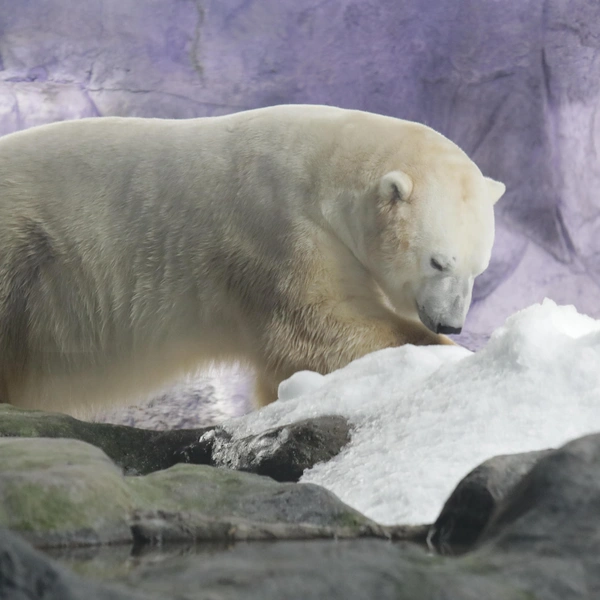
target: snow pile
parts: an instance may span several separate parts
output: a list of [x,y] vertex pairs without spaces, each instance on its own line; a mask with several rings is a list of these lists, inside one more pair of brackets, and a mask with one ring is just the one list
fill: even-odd
[[559,306],[548,300],[512,315],[482,350],[474,354],[460,347],[404,347],[375,352],[328,376],[300,372],[280,386],[280,400],[265,409],[225,424],[238,437],[309,417],[341,413],[357,426],[351,443],[339,456],[306,472],[301,481],[319,483],[368,516],[384,524],[432,522],[461,477],[481,462],[495,455],[559,446],[568,440],[600,429],[600,322],[577,313],[573,306]]

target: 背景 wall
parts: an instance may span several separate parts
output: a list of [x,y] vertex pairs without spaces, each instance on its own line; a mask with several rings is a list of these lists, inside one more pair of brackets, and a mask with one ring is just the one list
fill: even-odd
[[100,115],[128,115],[183,118],[218,114],[277,103],[326,103],[382,113],[425,122],[461,145],[486,173],[507,183],[507,194],[497,206],[497,240],[490,268],[478,281],[464,341],[476,346],[512,312],[548,296],[560,303],[573,303],[582,311],[600,318],[600,121],[597,115],[600,99],[600,3],[587,0],[427,0],[113,0],[0,0],[0,134],[52,121]]

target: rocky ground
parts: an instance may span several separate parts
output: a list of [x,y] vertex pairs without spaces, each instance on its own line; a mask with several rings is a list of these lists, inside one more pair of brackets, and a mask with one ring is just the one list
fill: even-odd
[[[182,599],[334,599],[528,599],[569,600],[598,598],[600,593],[600,536],[597,516],[600,503],[600,434],[583,437],[555,450],[491,458],[460,481],[434,524],[417,527],[385,527],[371,521],[319,486],[295,483],[303,469],[336,455],[352,436],[352,429],[341,417],[320,417],[233,442],[219,427],[188,431],[156,432],[106,424],[86,424],[68,417],[0,407],[0,600]],[[150,449],[160,447],[163,464],[148,456]]]

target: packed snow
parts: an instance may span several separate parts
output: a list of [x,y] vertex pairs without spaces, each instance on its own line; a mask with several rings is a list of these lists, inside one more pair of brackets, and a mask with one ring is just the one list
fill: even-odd
[[571,306],[558,306],[549,299],[512,315],[493,335],[485,347],[475,353],[460,347],[404,347],[378,351],[326,376],[310,372],[298,373],[280,385],[279,400],[262,410],[228,422],[225,426],[237,437],[258,433],[266,429],[319,415],[336,414],[345,416],[356,426],[350,443],[335,459],[306,471],[301,481],[320,484],[337,494],[343,501],[383,524],[408,524],[432,522],[458,481],[471,469],[494,455],[555,447],[581,435],[600,430],[600,322],[579,313]]

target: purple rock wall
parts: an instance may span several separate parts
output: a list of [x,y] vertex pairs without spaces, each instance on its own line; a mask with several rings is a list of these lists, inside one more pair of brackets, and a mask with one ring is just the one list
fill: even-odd
[[428,0],[129,0],[0,0],[0,134],[51,121],[99,115],[186,117],[222,114],[237,110],[287,102],[325,103],[373,111],[427,123],[460,144],[488,174],[505,182],[509,191],[498,206],[497,242],[491,268],[478,280],[465,343],[476,345],[509,314],[548,295],[560,303],[574,303],[580,310],[600,318],[600,145],[600,3],[587,0]]

